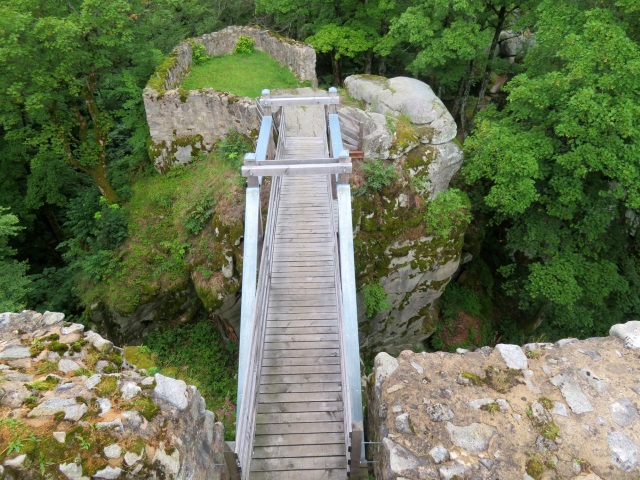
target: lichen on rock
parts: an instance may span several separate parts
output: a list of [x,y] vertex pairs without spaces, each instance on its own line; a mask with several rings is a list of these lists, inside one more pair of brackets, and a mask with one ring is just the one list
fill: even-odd
[[[215,421],[213,413],[204,409],[204,401],[195,387],[184,386],[178,409],[167,409],[166,396],[149,394],[147,377],[132,366],[123,367],[120,350],[94,331],[84,332],[83,325],[64,323],[64,314],[46,315],[30,311],[0,314],[0,351],[12,352],[0,359],[2,387],[0,394],[0,441],[5,447],[0,449],[1,478],[122,479],[126,478],[209,479],[226,478],[216,465],[223,462],[223,425]],[[80,348],[68,348],[57,363],[48,361],[49,348],[54,344],[81,345]],[[37,355],[17,356],[17,347],[33,344],[37,340],[43,347]],[[156,386],[183,382],[156,375]],[[14,391],[28,391],[21,405],[14,405]],[[73,362],[81,368],[64,371],[58,365],[64,361]],[[96,367],[101,362],[117,373],[97,374]]]

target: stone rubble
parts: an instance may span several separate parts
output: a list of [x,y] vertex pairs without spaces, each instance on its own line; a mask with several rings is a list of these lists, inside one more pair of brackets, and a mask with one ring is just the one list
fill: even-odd
[[[84,332],[84,325],[64,322],[64,314],[24,311],[20,313],[0,313],[0,435],[6,435],[17,449],[0,447],[0,480],[42,478],[40,467],[42,461],[47,473],[44,478],[60,478],[69,480],[110,479],[179,479],[208,480],[226,479],[226,471],[215,465],[224,463],[223,451],[224,433],[222,424],[216,421],[212,412],[205,410],[204,401],[195,387],[159,374],[154,377],[146,376],[123,362],[121,350],[95,332]],[[35,449],[20,451],[29,442],[38,442]]]
[[640,321],[612,327],[609,337],[530,344],[524,346],[500,345],[462,353],[415,353],[404,350],[397,359],[385,353],[378,353],[369,387],[369,441],[383,442],[374,452],[374,469],[377,480],[462,479],[604,480],[640,478],[638,459],[640,440],[640,369],[636,350],[640,347]]

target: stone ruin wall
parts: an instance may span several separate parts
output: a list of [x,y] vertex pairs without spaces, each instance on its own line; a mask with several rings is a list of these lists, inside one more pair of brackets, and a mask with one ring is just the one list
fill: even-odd
[[[196,388],[178,380],[158,374],[153,375],[126,362],[122,350],[93,331],[85,331],[84,325],[65,322],[63,313],[24,311],[20,313],[0,313],[0,421],[10,418],[25,430],[23,436],[36,435],[37,449],[28,449],[28,441],[19,451],[13,452],[0,443],[0,479],[8,480],[44,478],[40,471],[40,460],[48,467],[46,478],[60,478],[69,480],[110,479],[163,479],[224,480],[228,478],[224,463],[224,428],[212,412],[205,409],[205,402]],[[82,436],[86,444],[79,444],[77,436]]]
[[628,480],[640,478],[638,459],[640,443],[640,320],[611,327],[609,338],[567,339],[552,343],[534,343],[523,346],[499,344],[494,348],[484,347],[472,352],[460,349],[457,353],[416,353],[404,350],[397,359],[385,353],[378,353],[368,389],[368,440],[382,443],[371,447],[374,461],[375,478],[379,480],[457,479],[548,480]]
[[250,27],[231,26],[220,31],[181,43],[169,54],[170,67],[164,70],[160,66],[149,83],[161,84],[162,88],[154,89],[148,84],[144,91],[143,97],[150,133],[148,149],[157,170],[164,171],[173,163],[186,163],[200,151],[210,151],[215,143],[233,128],[246,136],[260,129],[253,99],[211,89],[203,89],[192,91],[179,88],[182,80],[191,68],[192,56],[191,41],[203,44],[210,56],[232,54],[239,35],[249,36],[255,40],[255,48],[269,54],[284,66],[288,67],[300,80],[309,81],[313,86],[317,86],[315,71],[315,50],[309,45],[281,37],[266,30]]

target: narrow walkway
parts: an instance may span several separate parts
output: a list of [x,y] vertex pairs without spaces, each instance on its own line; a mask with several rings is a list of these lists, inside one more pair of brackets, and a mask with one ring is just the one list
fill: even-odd
[[[345,442],[336,277],[335,239],[327,176],[283,177],[275,240],[262,368],[260,377],[255,436],[250,479],[302,480],[344,479],[346,470]],[[326,156],[326,141],[320,137],[288,137],[284,158],[321,158]],[[303,123],[295,121],[292,130]],[[318,134],[308,131],[295,133]]]

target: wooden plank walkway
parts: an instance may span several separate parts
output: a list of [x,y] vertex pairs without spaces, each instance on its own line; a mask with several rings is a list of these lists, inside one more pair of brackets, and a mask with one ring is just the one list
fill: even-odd
[[[343,418],[342,384],[335,270],[333,221],[328,193],[328,178],[324,176],[283,177],[276,232],[262,367],[260,376],[255,435],[250,478],[258,480],[329,480],[346,478],[345,436]],[[287,137],[285,158],[320,158],[325,156],[324,139],[312,137]]]

